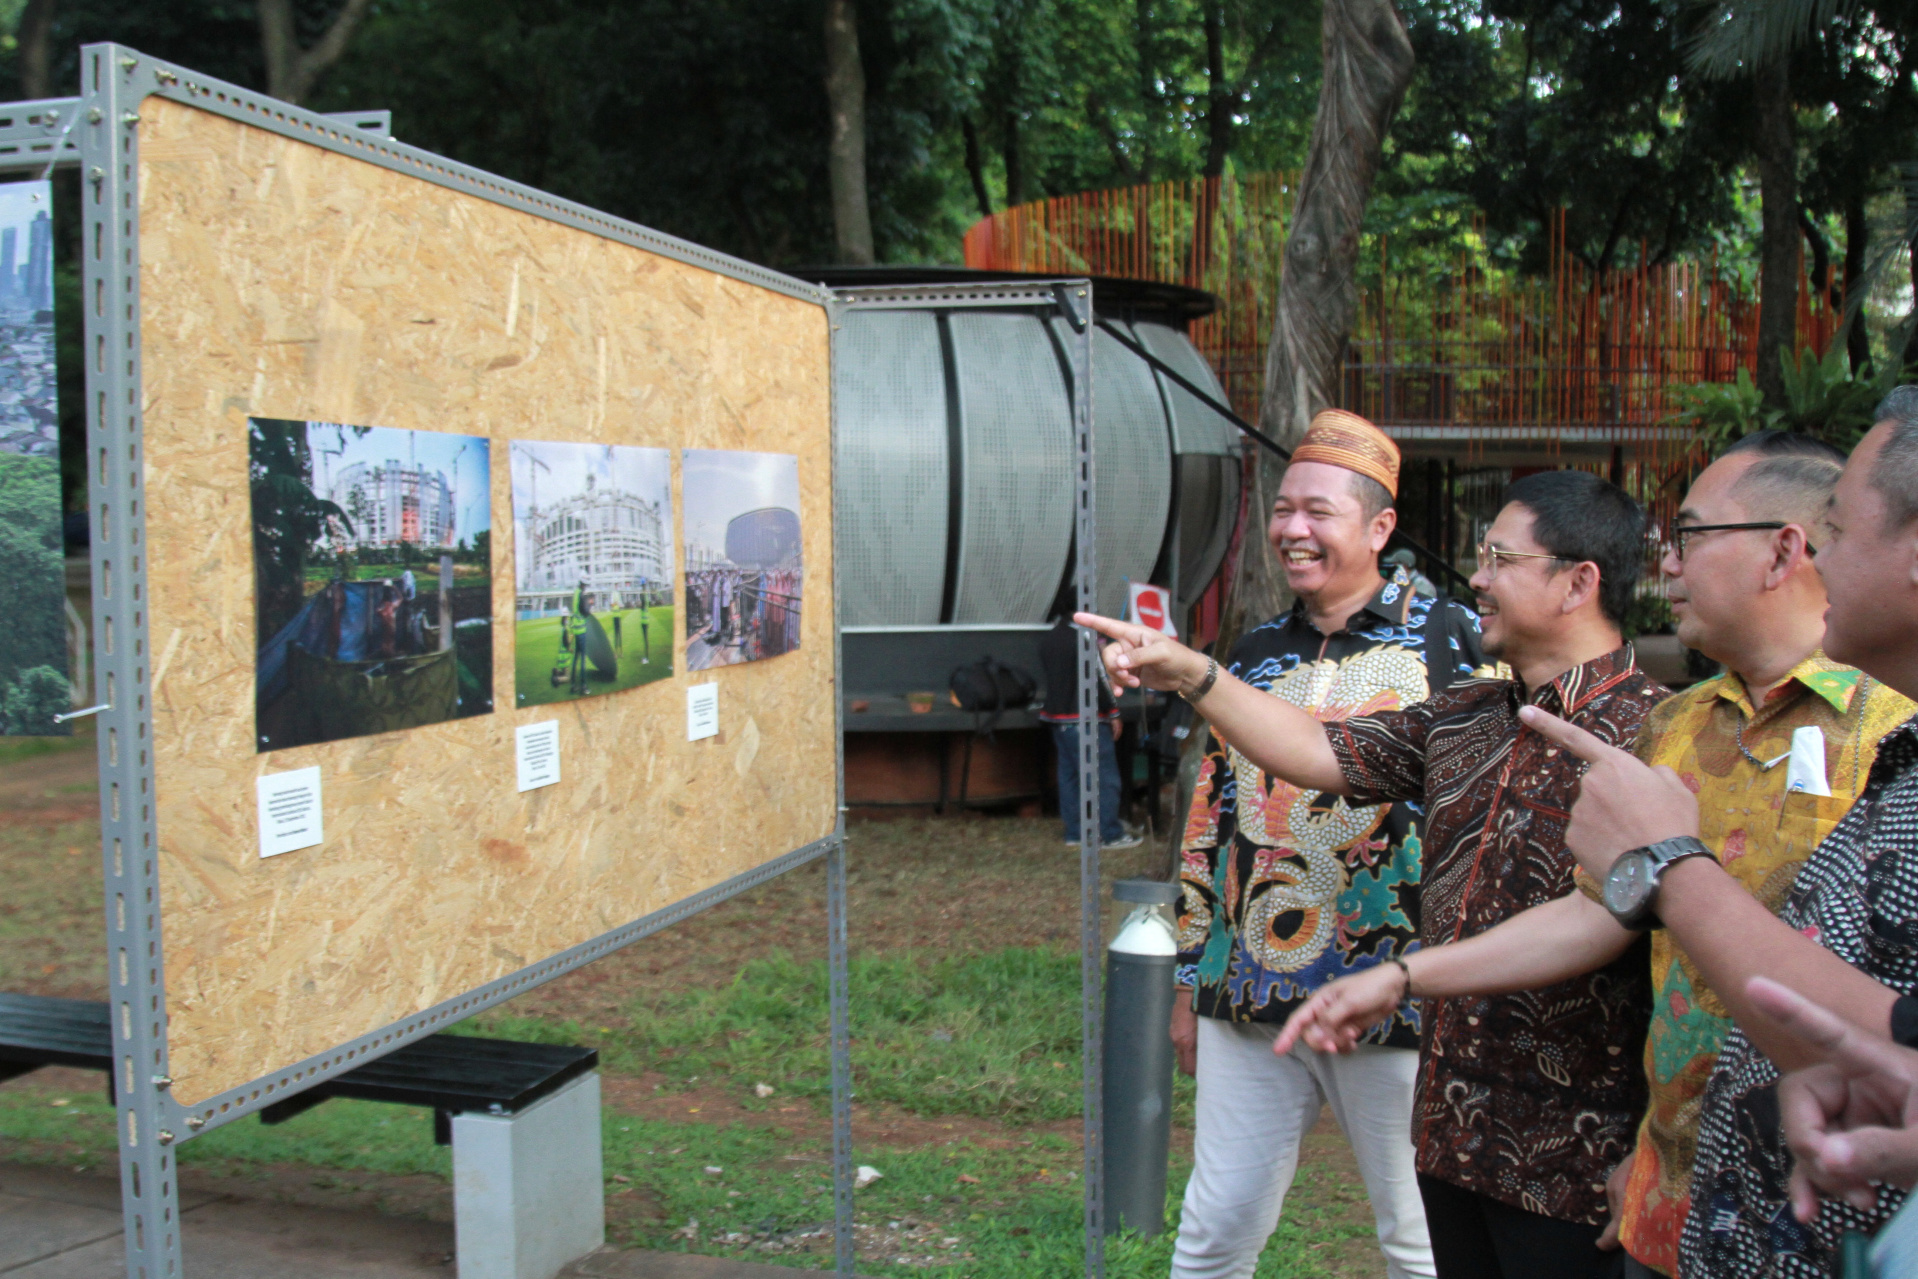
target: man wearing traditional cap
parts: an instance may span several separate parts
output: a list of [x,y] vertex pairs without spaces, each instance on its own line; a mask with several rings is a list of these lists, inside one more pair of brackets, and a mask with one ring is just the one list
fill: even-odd
[[[1419,1028],[1417,1006],[1408,1003],[1349,1057],[1272,1053],[1273,1039],[1292,1011],[1329,981],[1394,961],[1417,943],[1422,819],[1403,803],[1357,805],[1271,777],[1214,734],[1207,746],[1182,844],[1179,983],[1172,1030],[1182,1068],[1197,1076],[1195,1167],[1186,1191],[1172,1272],[1176,1279],[1245,1279],[1280,1217],[1304,1137],[1328,1102],[1356,1154],[1373,1205],[1379,1239],[1392,1279],[1435,1274],[1410,1138]],[[1357,415],[1329,409],[1317,415],[1282,480],[1266,532],[1297,602],[1238,641],[1226,666],[1236,677],[1326,721],[1402,708],[1481,666],[1478,617],[1454,599],[1417,594],[1403,566],[1382,577],[1378,558],[1395,526],[1399,451],[1385,434]]]
[[[1113,640],[1102,657],[1116,685],[1178,691],[1262,775],[1321,792],[1317,811],[1292,804],[1290,820],[1332,822],[1350,806],[1415,803],[1421,816],[1417,862],[1351,855],[1332,865],[1349,886],[1335,906],[1342,939],[1386,891],[1423,944],[1451,943],[1572,892],[1576,867],[1565,828],[1584,773],[1584,760],[1535,732],[1527,716],[1543,709],[1573,722],[1600,743],[1630,743],[1665,690],[1638,668],[1620,630],[1644,565],[1644,512],[1630,496],[1592,473],[1562,469],[1529,475],[1511,485],[1480,546],[1473,578],[1484,650],[1510,666],[1511,678],[1465,678],[1413,705],[1388,709],[1393,692],[1374,679],[1367,705],[1335,718],[1273,696],[1159,633],[1083,612],[1074,619]],[[1619,1254],[1602,1249],[1607,1178],[1628,1151],[1647,1096],[1641,1055],[1651,1003],[1649,965],[1642,942],[1585,975],[1537,989],[1421,1001],[1422,1039],[1413,1126],[1418,1186],[1439,1279],[1604,1279],[1620,1266]],[[1291,870],[1299,885],[1261,916],[1296,933],[1311,919],[1301,906],[1319,881]],[[1408,945],[1383,956],[1400,978],[1387,1032],[1405,1023]],[[1274,1036],[1278,1060],[1295,1060],[1302,1045]],[[1246,782],[1239,781],[1239,826],[1247,825]],[[1418,881],[1417,894],[1397,891],[1398,873]],[[1316,1077],[1343,1085],[1320,1058]]]

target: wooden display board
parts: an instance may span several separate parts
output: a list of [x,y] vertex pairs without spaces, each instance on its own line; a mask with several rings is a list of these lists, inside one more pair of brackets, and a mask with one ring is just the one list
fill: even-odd
[[[389,1027],[388,1041],[421,1031],[416,1013],[455,1020],[470,993],[834,834],[838,800],[828,309],[823,304],[156,94],[141,104],[137,151],[139,328],[154,792],[167,1066],[173,1100],[187,1109]],[[259,753],[254,736],[255,633],[249,493],[248,417],[333,421],[491,438],[494,712],[367,737]],[[806,588],[800,648],[775,658],[688,674],[682,609],[673,676],[622,693],[514,710],[514,554],[507,442],[516,438],[671,448],[677,518],[679,449],[734,449],[797,455]],[[262,859],[256,830],[255,778],[307,765],[321,769],[326,839],[320,846]],[[515,787],[515,727],[553,719],[560,723],[563,781],[522,794]],[[687,688],[718,684],[721,734],[688,741]]]

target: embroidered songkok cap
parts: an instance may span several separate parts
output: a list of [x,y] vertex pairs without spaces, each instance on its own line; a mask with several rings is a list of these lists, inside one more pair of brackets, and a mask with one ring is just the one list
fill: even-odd
[[1396,499],[1401,453],[1394,442],[1380,429],[1362,417],[1344,410],[1326,409],[1315,415],[1302,442],[1292,455],[1293,462],[1319,462],[1347,469],[1375,480]]

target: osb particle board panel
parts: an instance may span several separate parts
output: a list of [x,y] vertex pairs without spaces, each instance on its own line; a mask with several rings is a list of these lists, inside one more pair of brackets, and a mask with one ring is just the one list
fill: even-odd
[[[189,1106],[526,966],[829,834],[836,823],[828,321],[824,308],[174,103],[152,98],[142,108],[139,183],[146,509],[156,784],[170,1061],[174,1096]],[[255,635],[246,418],[249,414],[491,436],[495,713],[385,735],[257,754],[253,737]],[[680,626],[673,679],[560,705],[514,710],[509,438],[795,453],[799,459],[806,581],[801,648],[781,657],[688,675]],[[323,770],[325,843],[262,861],[255,814],[255,777],[314,764]],[[553,718],[561,722],[563,783],[523,794],[516,792],[514,726]],[[711,680],[720,685],[721,737],[686,741],[686,687]]]

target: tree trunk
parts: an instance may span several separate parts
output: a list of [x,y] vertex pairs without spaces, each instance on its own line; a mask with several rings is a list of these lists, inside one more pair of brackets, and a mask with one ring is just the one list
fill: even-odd
[[354,33],[369,8],[371,0],[348,0],[320,39],[311,47],[303,50],[298,43],[293,0],[258,0],[259,25],[267,73],[267,92],[271,96],[296,105],[302,103],[324,73],[342,57]]
[[1850,370],[1855,377],[1864,375],[1871,365],[1870,343],[1863,292],[1869,245],[1869,228],[1863,193],[1855,191],[1847,198],[1845,213],[1845,231],[1846,239],[1844,260],[1845,308],[1850,317],[1846,333],[1846,341]]
[[[1380,162],[1383,139],[1411,78],[1415,61],[1407,30],[1390,0],[1324,0],[1322,26],[1323,77],[1313,130],[1284,253],[1282,282],[1267,354],[1261,428],[1289,449],[1301,438],[1313,414],[1331,404],[1357,302],[1355,273],[1364,208]],[[1255,461],[1243,547],[1223,624],[1230,637],[1275,615],[1288,598],[1283,575],[1261,530],[1285,467],[1280,460],[1261,449]]]
[[29,100],[53,97],[50,74],[50,42],[54,0],[28,0],[19,19],[17,31],[19,76],[22,95]]
[[985,174],[983,152],[977,128],[969,114],[962,117],[962,131],[966,166],[976,200],[982,217],[990,217],[994,211]]
[[1766,406],[1777,410],[1787,407],[1780,362],[1795,353],[1800,229],[1798,215],[1796,157],[1787,62],[1780,59],[1760,67],[1754,75],[1756,152],[1762,199],[1761,283],[1756,380]]
[[1222,177],[1232,137],[1232,116],[1237,97],[1227,79],[1224,52],[1224,30],[1223,0],[1205,0],[1204,21],[1208,78],[1207,123],[1207,151],[1203,174],[1208,177]]
[[1002,127],[1003,143],[1002,152],[1006,185],[1006,200],[1009,207],[1021,204],[1025,199],[1025,189],[1020,130],[1020,117],[1016,108],[1005,112]]
[[854,0],[827,0],[825,18],[826,86],[831,122],[829,170],[837,252],[841,262],[869,266],[875,261],[866,176],[866,122],[865,81],[859,48]]

